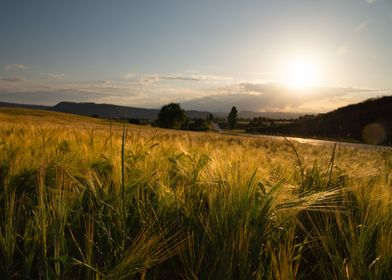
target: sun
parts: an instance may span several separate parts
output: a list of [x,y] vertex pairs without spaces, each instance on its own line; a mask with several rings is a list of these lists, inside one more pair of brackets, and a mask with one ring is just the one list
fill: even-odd
[[289,85],[289,86],[301,88],[312,87],[319,85],[320,81],[320,68],[318,64],[313,59],[306,57],[302,57],[300,58],[296,58],[288,61],[285,67],[284,73],[284,77],[283,82]]

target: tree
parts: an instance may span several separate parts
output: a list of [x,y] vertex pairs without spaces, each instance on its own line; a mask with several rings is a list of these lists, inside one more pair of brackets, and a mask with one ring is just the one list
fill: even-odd
[[193,119],[189,124],[187,129],[194,131],[203,131],[208,130],[208,125],[206,120],[205,119],[197,118],[195,119]]
[[213,121],[214,117],[212,113],[208,113],[207,117],[206,115],[206,120],[210,122]]
[[158,115],[157,124],[159,127],[166,128],[180,129],[185,122],[186,120],[185,114],[184,110],[181,109],[180,104],[176,103],[169,103],[171,104],[164,105],[161,109]]
[[205,118],[205,124],[207,128],[207,129],[211,127],[213,124],[214,118],[213,114],[210,113],[209,112]]
[[236,125],[237,121],[237,115],[238,111],[237,111],[236,107],[233,106],[228,116],[228,125],[230,129],[234,129]]

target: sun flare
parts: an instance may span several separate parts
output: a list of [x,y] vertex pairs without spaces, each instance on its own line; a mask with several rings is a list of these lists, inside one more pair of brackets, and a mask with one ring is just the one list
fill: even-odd
[[320,81],[320,69],[318,64],[313,60],[309,58],[297,58],[288,62],[285,67],[284,82],[291,86],[303,88],[308,87],[313,87],[319,85]]

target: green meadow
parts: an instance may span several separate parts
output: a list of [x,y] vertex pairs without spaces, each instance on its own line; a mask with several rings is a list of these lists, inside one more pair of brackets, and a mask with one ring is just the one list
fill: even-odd
[[8,279],[392,279],[392,149],[311,145],[294,141],[227,135],[209,132],[193,132],[169,130],[111,122],[97,119],[36,110],[0,109],[0,276]]

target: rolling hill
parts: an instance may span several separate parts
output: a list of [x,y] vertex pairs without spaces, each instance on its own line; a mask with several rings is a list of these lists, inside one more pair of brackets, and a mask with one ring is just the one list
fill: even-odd
[[[94,116],[107,119],[111,118],[115,119],[128,118],[132,118],[150,120],[154,120],[158,117],[159,109],[150,109],[116,105],[108,104],[100,104],[89,102],[85,103],[67,102],[61,102],[53,106],[45,106],[37,105],[23,104],[0,102],[0,107],[18,108],[37,109],[44,110],[88,116]],[[185,113],[189,118],[204,118],[210,113],[204,111],[186,110]]]
[[392,96],[385,96],[380,98],[369,99],[363,102],[342,107],[330,112],[313,116],[303,116],[292,122],[286,124],[274,125],[266,125],[255,120],[248,127],[247,132],[273,134],[292,135],[306,137],[342,139],[349,139],[371,144],[377,144],[392,145]]
[[0,102],[0,108],[5,108],[3,107],[12,108],[19,108],[34,109],[47,110],[52,107],[48,106],[38,105],[24,104],[12,103],[4,102]]
[[[53,106],[34,105],[2,102],[0,102],[0,107],[20,108],[37,109],[53,111],[58,112],[69,113],[87,116],[97,116],[101,118],[114,118],[112,119],[128,118],[143,119],[152,121],[156,119],[160,110],[161,109],[150,109],[117,105],[109,104],[101,104],[90,102],[79,103],[75,102],[61,102]],[[302,113],[278,112],[264,112],[240,111],[238,115],[239,118],[250,119],[254,117],[265,117],[273,119],[291,119],[299,117]],[[195,118],[205,118],[211,112],[194,110],[185,110],[186,116],[192,119]],[[212,112],[213,115],[220,118],[226,118],[229,112]]]

